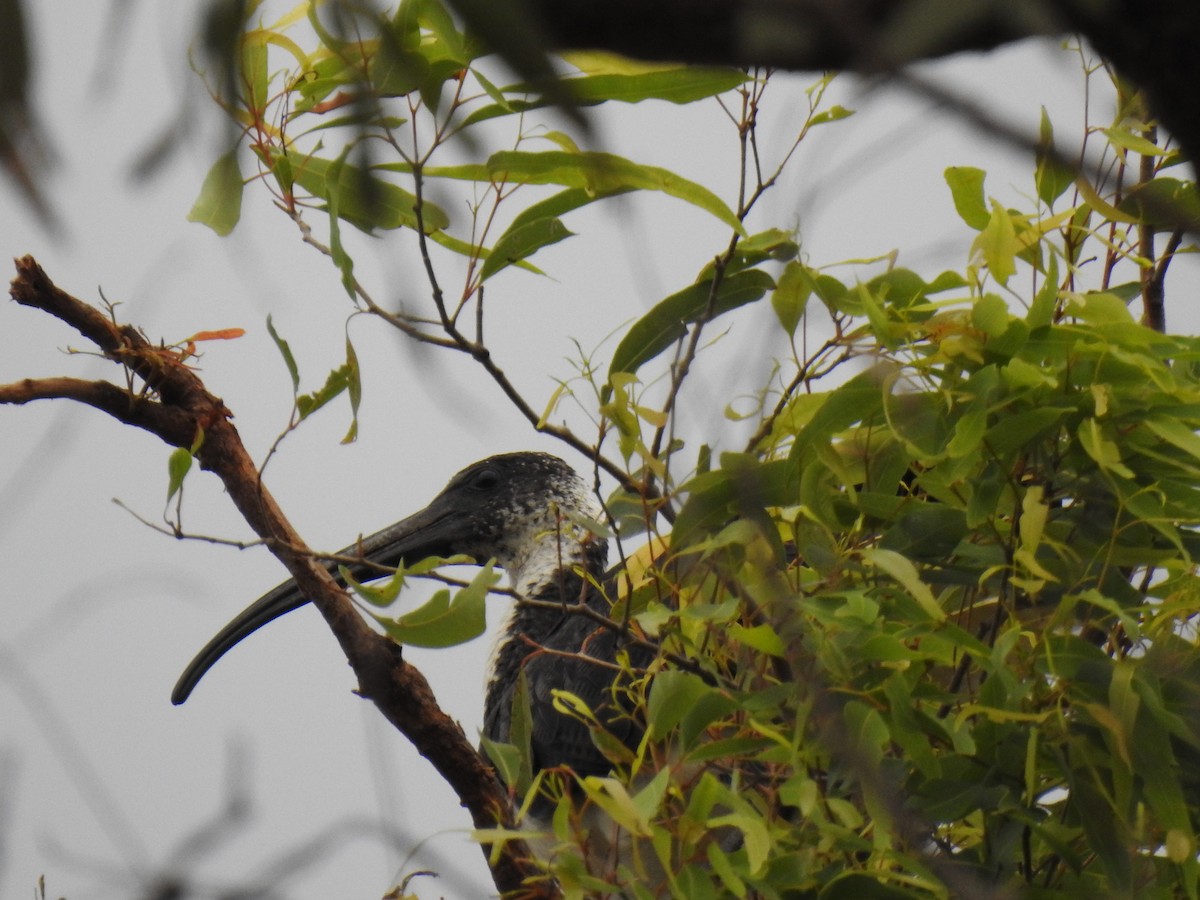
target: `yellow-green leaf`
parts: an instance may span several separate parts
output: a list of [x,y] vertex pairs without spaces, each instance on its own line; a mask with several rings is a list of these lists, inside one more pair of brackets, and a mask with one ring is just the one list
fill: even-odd
[[[337,216],[369,233],[376,228],[391,229],[402,227],[417,228],[417,198],[410,192],[348,163],[309,156],[294,166],[294,181],[316,197],[329,203],[332,196],[336,195]],[[421,221],[427,233],[449,226],[449,216],[426,198],[420,206]]]
[[1133,478],[1134,474],[1121,460],[1120,450],[1116,442],[1109,437],[1106,430],[1096,418],[1089,417],[1080,425],[1077,433],[1084,450],[1101,468],[1127,478]]
[[770,276],[758,269],[750,269],[725,277],[717,288],[714,298],[712,280],[694,284],[662,300],[629,329],[614,352],[609,372],[611,378],[617,372],[636,372],[639,367],[669,347],[685,333],[688,324],[708,313],[710,300],[714,317],[759,299],[775,285]]
[[980,232],[988,225],[990,217],[985,200],[983,187],[985,178],[985,171],[974,167],[957,166],[947,168],[944,173],[945,179],[950,188],[956,211],[967,225]]
[[431,648],[440,648],[462,644],[482,634],[486,627],[485,603],[488,592],[501,578],[494,570],[494,564],[488,563],[475,577],[468,586],[453,594],[447,589],[440,590],[421,607],[395,619],[376,617],[388,635],[399,644]]
[[1015,258],[1020,249],[1011,216],[1003,206],[993,201],[991,214],[986,225],[977,237],[973,245],[973,251],[981,255],[991,274],[999,283],[1004,284],[1015,272]]
[[168,469],[169,479],[167,501],[168,503],[181,488],[184,479],[190,470],[193,458],[191,452],[186,448],[179,447],[171,452],[168,462]]
[[869,565],[879,569],[903,586],[927,614],[936,621],[945,619],[945,613],[939,606],[928,585],[922,581],[915,567],[911,561],[897,552],[881,548],[868,548],[860,552],[861,559]]
[[613,154],[598,152],[570,153],[563,151],[550,151],[535,153],[519,151],[500,151],[489,157],[488,169],[492,179],[528,184],[557,184],[565,187],[584,188],[590,193],[611,193],[624,189],[635,189],[659,191],[689,203],[709,213],[743,236],[747,234],[740,220],[724,202],[707,188],[665,169],[643,165]]
[[238,165],[236,150],[223,154],[211,167],[205,178],[199,195],[187,216],[187,220],[205,225],[221,236],[229,235],[240,219],[243,186],[243,182]]

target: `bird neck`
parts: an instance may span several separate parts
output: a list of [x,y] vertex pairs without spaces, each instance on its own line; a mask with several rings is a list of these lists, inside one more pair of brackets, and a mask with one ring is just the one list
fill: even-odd
[[564,595],[561,589],[572,573],[581,572],[597,581],[602,580],[607,562],[607,542],[558,512],[553,512],[549,521],[532,530],[516,546],[516,550],[507,565],[513,589],[520,596],[535,599],[551,599],[565,603],[576,602],[582,597],[579,577],[574,578],[576,589],[571,596]]
[[485,702],[485,734],[493,740],[508,741],[511,706],[518,676],[526,660],[551,643],[569,644],[554,648],[568,651],[580,649],[563,632],[563,625],[572,620],[587,621],[589,629],[596,626],[569,609],[583,601],[604,613],[608,613],[608,602],[603,591],[593,585],[602,584],[607,561],[607,541],[589,534],[582,540],[576,539],[569,544],[555,540],[543,540],[525,556],[509,565],[509,573],[519,598],[559,604],[553,607],[516,602],[509,608],[489,661],[490,674]]

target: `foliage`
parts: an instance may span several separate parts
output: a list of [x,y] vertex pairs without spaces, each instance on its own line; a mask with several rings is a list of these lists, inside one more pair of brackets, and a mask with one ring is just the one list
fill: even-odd
[[[612,612],[661,642],[663,655],[635,690],[648,737],[634,752],[596,732],[617,776],[581,779],[572,793],[556,773],[532,786],[556,799],[553,874],[570,896],[623,889],[633,896],[984,896],[997,889],[1038,897],[1093,895],[1198,896],[1200,661],[1195,632],[1200,507],[1200,341],[1165,335],[1134,320],[1130,300],[1152,304],[1196,214],[1194,185],[1160,173],[1179,160],[1126,91],[1114,121],[1087,134],[1097,165],[1076,173],[1057,154],[1048,118],[1028,198],[1016,209],[986,194],[986,173],[966,166],[946,171],[948,191],[974,242],[961,270],[925,275],[885,262],[842,279],[804,257],[790,232],[751,214],[792,154],[765,169],[755,137],[767,73],[654,66],[577,53],[563,82],[577,104],[722,102],[740,136],[741,191],[732,200],[677,174],[610,153],[583,150],[566,133],[530,127],[550,101],[523,85],[498,86],[484,49],[433,0],[406,0],[388,17],[304,4],[272,26],[247,23],[237,95],[213,91],[242,128],[261,182],[311,245],[329,257],[356,309],[416,340],[472,356],[530,424],[584,453],[618,483],[608,510],[625,537],[647,527],[655,540]],[[577,209],[634,191],[659,191],[729,229],[711,264],[621,333],[606,370],[587,359],[541,414],[507,380],[483,339],[484,286],[502,296],[506,273],[571,235],[565,221]],[[762,421],[738,452],[719,434],[688,448],[673,432],[680,387],[703,356],[706,326],[767,299],[795,352],[762,389]],[[384,309],[358,279],[348,226],[417,243],[427,270],[429,308],[413,313]],[[244,184],[229,153],[217,161],[192,215],[223,234],[235,227]],[[587,867],[585,845],[615,826],[636,846],[634,870]],[[465,600],[442,594],[417,623],[427,644],[462,638],[436,634],[438,617],[477,605],[491,578],[474,581]],[[829,79],[818,80],[794,128],[795,141],[850,114],[824,100]],[[595,437],[550,423],[557,401],[591,395]],[[294,424],[342,390],[364,390],[350,346],[347,368],[297,409]],[[520,748],[490,748],[502,771],[521,783]],[[436,182],[440,199],[465,186],[470,209],[428,200]],[[589,710],[564,694],[563,713],[591,720]],[[1171,231],[1165,252],[1155,256],[1153,230]],[[297,362],[275,336],[298,388]],[[292,34],[307,24],[317,49]],[[584,816],[584,807],[602,811],[605,827]],[[313,236],[313,209],[328,238]]]

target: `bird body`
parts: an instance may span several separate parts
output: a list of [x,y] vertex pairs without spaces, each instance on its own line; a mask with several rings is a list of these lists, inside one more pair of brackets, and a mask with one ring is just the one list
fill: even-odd
[[[433,556],[467,555],[481,562],[492,559],[507,570],[516,594],[535,603],[516,603],[500,636],[486,689],[483,734],[493,742],[511,741],[513,705],[522,672],[527,686],[533,772],[566,766],[581,776],[606,773],[612,766],[593,741],[587,724],[554,708],[554,693],[564,690],[578,698],[625,744],[635,744],[642,731],[615,699],[619,657],[627,642],[620,633],[582,612],[581,603],[604,617],[610,614],[610,593],[603,588],[608,544],[586,524],[599,516],[600,506],[582,478],[562,460],[548,454],[525,452],[489,457],[459,472],[427,508],[343,550],[339,555],[361,555],[364,562],[347,567],[357,580],[381,576],[376,565],[392,566]],[[209,668],[238,642],[272,620],[308,602],[291,580],[265,594],[222,629],[184,670],[171,697],[174,703],[182,704]],[[637,648],[633,654],[635,667],[649,663],[650,652]],[[334,577],[343,581],[332,563]]]

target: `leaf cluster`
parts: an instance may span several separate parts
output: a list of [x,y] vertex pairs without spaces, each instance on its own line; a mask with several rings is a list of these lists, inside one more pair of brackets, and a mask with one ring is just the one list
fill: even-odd
[[[239,95],[220,98],[243,128],[260,180],[310,243],[330,258],[355,306],[416,340],[473,357],[532,427],[558,437],[618,483],[608,508],[618,537],[649,530],[654,550],[628,566],[609,623],[660,645],[658,660],[619,688],[646,731],[637,748],[615,742],[577,697],[555,697],[563,713],[586,721],[615,766],[612,778],[533,772],[521,740],[487,749],[519,798],[552,802],[555,852],[543,865],[568,895],[846,897],[1139,895],[1196,897],[1200,678],[1194,553],[1200,551],[1200,343],[1138,322],[1128,304],[1141,298],[1148,323],[1170,262],[1196,221],[1195,185],[1163,174],[1177,160],[1134,96],[1122,99],[1117,118],[1085,136],[1104,148],[1096,167],[1066,164],[1045,118],[1025,209],[987,195],[985,172],[965,165],[946,171],[947,188],[972,243],[960,269],[927,275],[897,265],[894,256],[841,277],[805,258],[793,234],[774,223],[747,225],[780,171],[765,166],[756,137],[765,73],[646,65],[579,53],[561,84],[580,105],[650,101],[721,103],[739,132],[740,191],[728,199],[671,171],[578,146],[569,135],[545,129],[531,151],[528,122],[555,100],[525,84],[495,85],[484,48],[434,0],[407,0],[386,17],[334,5],[328,22],[315,4],[272,26],[247,25]],[[662,193],[721,223],[730,237],[702,270],[621,332],[606,367],[586,357],[540,413],[508,381],[484,339],[484,285],[502,292],[506,272],[572,235],[563,220],[579,208],[638,190]],[[749,442],[736,450],[724,434],[691,449],[674,432],[678,398],[711,323],[730,321],[768,299],[784,351]],[[417,243],[430,291],[424,314],[384,310],[354,273],[352,241],[340,226]],[[456,596],[445,593],[401,620],[399,639],[439,646],[475,635],[491,568]],[[194,216],[220,231],[235,226],[243,185],[237,156],[221,157],[206,180]],[[794,127],[797,139],[850,113],[826,102],[822,78]],[[345,372],[295,404],[301,419],[343,390],[362,390],[351,347]],[[595,436],[549,423],[566,396],[586,406]],[[467,212],[428,200],[433,183],[471,189]],[[587,849],[612,832],[632,853],[600,866]],[[305,51],[286,32],[302,17],[318,45]],[[513,124],[516,141],[500,148],[496,124]],[[298,391],[297,362],[275,336]],[[328,231],[327,243],[312,235],[313,209]],[[282,52],[290,67],[273,75],[268,60]],[[462,285],[456,296],[442,286],[448,268]],[[403,575],[371,600],[389,600]],[[442,163],[449,147],[470,157]],[[1152,237],[1172,235],[1160,254]]]

